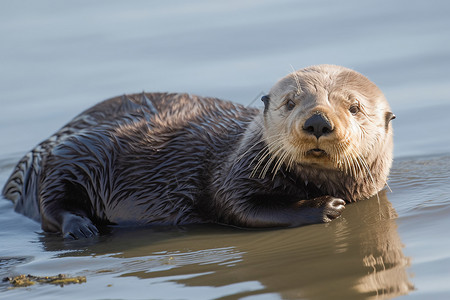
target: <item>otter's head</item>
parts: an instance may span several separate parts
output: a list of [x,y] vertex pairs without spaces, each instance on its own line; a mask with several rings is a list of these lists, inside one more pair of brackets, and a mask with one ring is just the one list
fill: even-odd
[[261,97],[265,105],[264,116],[264,137],[270,153],[277,158],[276,161],[292,170],[299,169],[304,170],[311,167],[315,170],[332,170],[349,175],[361,184],[367,180],[368,194],[374,194],[384,186],[392,161],[393,133],[390,121],[395,118],[383,94],[376,85],[362,75],[350,69],[329,65],[320,65],[306,68],[292,73],[278,81],[273,87],[268,95]]

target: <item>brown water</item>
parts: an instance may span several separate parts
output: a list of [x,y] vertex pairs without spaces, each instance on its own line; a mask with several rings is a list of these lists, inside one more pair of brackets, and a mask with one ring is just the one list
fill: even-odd
[[178,91],[218,97],[248,104],[294,67],[299,68],[316,63],[333,63],[353,68],[368,76],[384,91],[397,117],[395,121],[395,160],[387,189],[372,199],[348,205],[341,218],[330,223],[283,230],[247,231],[218,226],[157,227],[141,228],[112,228],[110,234],[94,239],[64,242],[60,237],[44,234],[38,224],[14,212],[10,201],[0,199],[0,277],[22,274],[87,276],[87,283],[63,286],[41,285],[12,289],[5,283],[0,283],[0,299],[339,299],[394,298],[398,296],[421,299],[450,299],[450,135],[447,122],[450,111],[450,17],[450,4],[446,1],[227,1],[222,3],[195,1],[148,2],[144,1],[123,2],[99,1],[56,2],[57,1],[0,1],[0,183],[2,187],[20,156],[46,138],[79,112],[101,100],[127,92],[154,91]]

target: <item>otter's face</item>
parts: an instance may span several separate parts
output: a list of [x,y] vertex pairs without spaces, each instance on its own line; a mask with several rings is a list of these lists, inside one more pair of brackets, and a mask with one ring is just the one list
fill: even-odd
[[382,161],[389,161],[381,177],[386,177],[391,164],[392,156],[392,130],[390,122],[394,117],[385,98],[380,90],[364,76],[352,70],[336,66],[322,65],[303,69],[293,73],[280,80],[271,90],[269,95],[263,97],[265,108],[264,114],[265,138],[271,153],[282,163],[291,168],[298,164],[305,166],[312,165],[316,168],[333,169],[340,170],[355,176],[363,170],[368,170],[373,162],[382,154]]

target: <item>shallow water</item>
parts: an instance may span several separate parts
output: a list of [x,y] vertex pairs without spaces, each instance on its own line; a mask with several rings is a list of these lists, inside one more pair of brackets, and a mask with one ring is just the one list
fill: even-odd
[[9,299],[214,299],[348,299],[404,297],[422,299],[450,299],[450,240],[448,232],[450,225],[450,138],[447,121],[450,110],[450,32],[449,3],[445,1],[228,1],[221,3],[198,1],[146,2],[79,1],[75,2],[37,1],[1,1],[0,7],[0,186],[4,184],[14,165],[22,155],[84,109],[103,99],[124,93],[146,91],[178,91],[218,97],[249,104],[277,80],[295,68],[321,63],[331,63],[351,67],[368,76],[383,90],[397,116],[395,122],[395,160],[387,190],[372,199],[347,206],[342,217],[330,223],[284,230],[246,231],[216,226],[192,226],[172,228],[113,228],[111,233],[96,239],[70,242],[43,233],[38,224],[14,212],[9,201],[0,200],[0,277],[21,274],[87,276],[87,283],[61,287],[42,285],[12,289],[0,282],[0,298]]

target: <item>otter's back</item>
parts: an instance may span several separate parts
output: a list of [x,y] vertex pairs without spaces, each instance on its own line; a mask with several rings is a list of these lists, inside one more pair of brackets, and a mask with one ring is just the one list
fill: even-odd
[[[253,115],[257,113],[257,109],[249,109],[233,103],[212,98],[204,98],[182,94],[156,93],[143,93],[139,94],[125,95],[106,100],[86,110],[77,116],[49,138],[42,142],[29,152],[19,161],[5,185],[2,192],[5,198],[12,200],[15,205],[15,210],[35,220],[40,221],[39,196],[39,187],[46,160],[54,148],[81,130],[87,130],[110,125],[114,126],[121,121],[133,120],[138,115],[144,115],[164,120],[164,126],[170,126],[172,117],[179,112],[193,111],[197,109],[207,109],[232,118],[244,115]],[[173,118],[174,122],[178,118]]]

